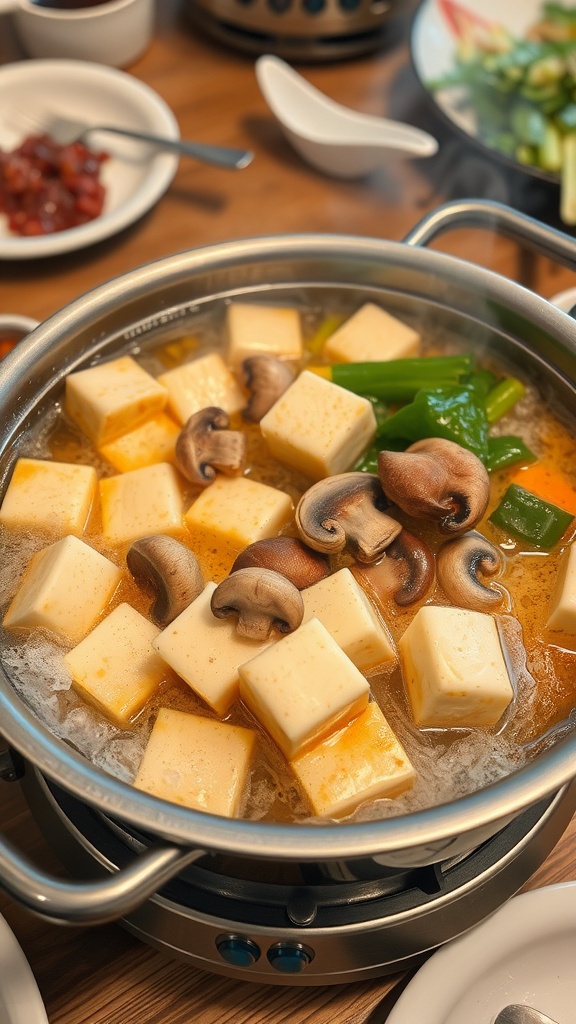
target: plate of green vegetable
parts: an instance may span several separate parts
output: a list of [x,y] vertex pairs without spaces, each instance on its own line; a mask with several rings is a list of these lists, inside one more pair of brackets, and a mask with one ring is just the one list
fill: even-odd
[[411,37],[411,54],[416,73],[440,112],[465,135],[516,168],[560,186],[560,215],[565,224],[576,225],[576,4],[536,0],[423,0],[414,19]]

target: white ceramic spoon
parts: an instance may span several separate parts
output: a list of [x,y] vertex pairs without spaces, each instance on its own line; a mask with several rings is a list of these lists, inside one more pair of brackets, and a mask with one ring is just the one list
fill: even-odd
[[438,151],[438,143],[430,134],[408,124],[354,111],[330,99],[305,80],[302,76],[281,59],[270,54],[258,58],[255,65],[258,84],[265,99],[292,145],[310,164],[330,175],[343,178],[355,178],[367,175],[392,157],[430,157]]

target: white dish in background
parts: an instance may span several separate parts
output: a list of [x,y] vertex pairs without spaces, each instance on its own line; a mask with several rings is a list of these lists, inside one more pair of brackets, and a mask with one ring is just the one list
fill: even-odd
[[2,916],[0,918],[0,1024],[49,1024],[42,999],[35,980],[27,960],[13,933]]
[[[170,108],[155,91],[127,73],[102,65],[70,60],[28,60],[0,67],[0,148],[13,149],[29,132],[18,127],[17,116],[19,110],[34,116],[46,111],[95,124],[109,124],[147,131],[173,139],[180,137],[177,121]],[[91,148],[105,150],[111,157],[102,165],[101,180],[107,190],[103,214],[86,224],[53,234],[34,237],[20,237],[8,231],[5,218],[0,214],[0,259],[30,259],[61,254],[87,246],[112,236],[138,219],[154,205],[170,185],[178,165],[178,154],[158,151],[148,144],[110,135],[93,133],[90,138]]]
[[491,1024],[499,1010],[509,1003],[525,1003],[535,1007],[563,1024],[576,1024],[576,883],[569,882],[537,889],[513,898],[488,919],[461,937],[445,945],[422,966],[400,996],[387,1019],[387,1024]]
[[551,303],[557,306],[563,311],[568,313],[572,308],[576,307],[576,286],[565,290],[557,294],[550,299]]
[[[438,109],[449,121],[490,155],[528,174],[550,181],[558,181],[558,176],[532,166],[520,163],[487,146],[478,138],[473,106],[463,101],[463,92],[454,88],[432,91],[429,84],[443,78],[454,69],[457,45],[457,40],[442,12],[440,0],[423,0],[414,17],[411,35],[411,55],[415,71],[422,85]],[[457,0],[458,5],[487,22],[502,25],[516,38],[522,38],[528,28],[536,22],[542,10],[544,0]]]
[[265,55],[256,60],[256,76],[263,96],[286,136],[295,148],[312,166],[333,177],[356,178],[369,174],[392,157],[428,157],[437,153],[438,143],[432,136],[411,125],[355,111],[332,100],[314,87],[283,60],[275,56]]

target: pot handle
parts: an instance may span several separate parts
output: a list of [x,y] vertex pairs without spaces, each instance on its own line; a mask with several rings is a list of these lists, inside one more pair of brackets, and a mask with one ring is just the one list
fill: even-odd
[[[106,878],[87,882],[69,882],[53,877],[37,868],[8,841],[0,835],[0,888],[16,901],[37,915],[56,924],[87,925],[103,924],[118,919],[135,909],[189,864],[203,856],[205,852],[167,844],[156,844],[134,858],[130,864]],[[9,761],[0,750],[0,777],[16,781],[17,774],[9,775]]]
[[487,200],[467,199],[444,204],[421,220],[404,239],[405,243],[412,246],[425,246],[438,236],[448,231],[465,227],[478,227],[497,232],[508,237],[532,250],[572,269],[576,269],[576,240],[566,233],[548,226],[529,216],[503,204]]

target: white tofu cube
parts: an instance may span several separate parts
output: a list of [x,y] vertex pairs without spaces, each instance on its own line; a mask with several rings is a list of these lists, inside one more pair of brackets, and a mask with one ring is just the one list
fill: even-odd
[[100,447],[100,454],[120,472],[127,472],[157,463],[174,461],[176,441],[181,429],[172,418],[161,411],[131,431]]
[[282,491],[246,477],[223,477],[218,477],[196,499],[185,515],[185,521],[191,536],[189,544],[200,562],[205,578],[220,580],[227,575],[238,554],[250,544],[258,540],[276,536],[293,518],[294,507],[291,498]]
[[149,792],[155,796],[190,808],[228,817],[239,817],[242,812],[248,786],[251,762],[257,737],[253,730],[218,722],[172,709],[160,708],[134,783],[136,788]]
[[560,565],[558,577],[551,601],[550,613],[547,624],[548,628],[553,631],[561,631],[569,634],[576,635],[576,542],[573,542],[563,553]]
[[239,695],[239,681],[238,666],[268,646],[270,641],[262,643],[239,636],[236,629],[236,621],[232,619],[224,620],[216,618],[211,611],[210,602],[217,585],[210,581],[199,596],[155,638],[153,645],[168,665],[219,715],[224,715]]
[[342,729],[328,737],[308,752],[292,761],[292,767],[314,813],[321,817],[338,818],[352,813],[360,804],[370,800],[396,797],[412,786],[416,773],[405,751],[376,703],[371,701],[365,711]]
[[262,434],[272,455],[314,480],[348,471],[376,435],[376,422],[371,402],[309,371],[304,371],[294,381],[260,422]]
[[94,704],[119,727],[126,727],[150,699],[162,680],[166,678],[167,667],[152,645],[159,632],[158,628],[128,604],[121,603],[63,658],[71,673],[74,686],[83,698]]
[[11,629],[45,629],[75,644],[91,630],[107,606],[122,578],[122,572],[114,563],[76,537],[67,536],[39,552],[32,558],[23,580],[4,617],[4,627]]
[[0,523],[11,529],[44,531],[58,537],[70,534],[82,534],[87,524],[98,490],[98,478],[95,469],[88,466],[24,458],[17,461],[0,510]]
[[68,414],[94,443],[99,446],[130,430],[165,407],[167,399],[166,389],[130,356],[123,356],[114,360],[96,365],[88,369],[69,374],[66,379],[65,407]]
[[179,478],[174,467],[166,463],[160,463],[100,480],[100,497],[102,513],[102,531],[107,540],[116,545],[131,543],[139,538],[157,533],[180,534],[183,530],[183,504]]
[[289,759],[296,757],[363,711],[369,700],[369,688],[366,680],[317,619],[312,619],[240,667],[240,696]]
[[421,607],[399,641],[399,650],[403,676],[416,725],[423,728],[482,727],[495,725],[514,697],[495,621],[490,615],[466,609],[429,605]]
[[419,354],[421,338],[419,333],[414,329],[373,303],[367,303],[358,310],[327,339],[323,349],[323,355],[332,362],[384,361],[415,356]]
[[289,307],[279,307],[232,301],[227,308],[227,362],[236,368],[248,355],[265,354],[280,358],[297,360],[303,356],[303,344],[299,311]]
[[158,380],[167,390],[170,410],[180,424],[184,425],[191,415],[209,406],[215,406],[221,408],[231,416],[245,407],[248,399],[219,353],[210,353],[159,375]]
[[314,616],[321,622],[351,661],[364,673],[384,663],[393,662],[397,657],[389,631],[349,569],[345,567],[302,591],[304,606],[304,623]]

